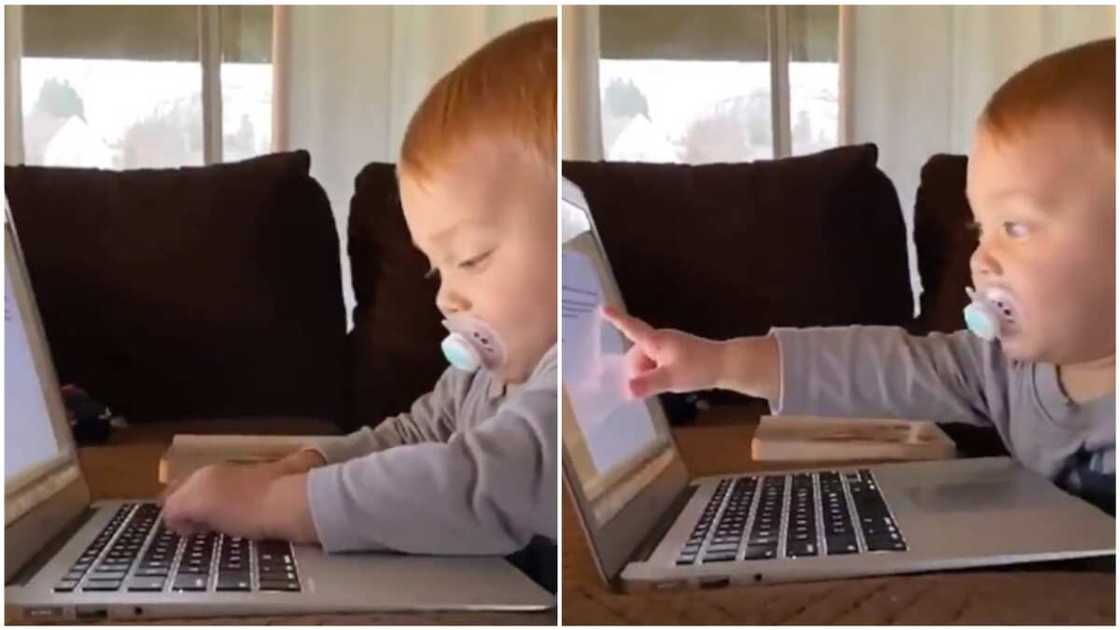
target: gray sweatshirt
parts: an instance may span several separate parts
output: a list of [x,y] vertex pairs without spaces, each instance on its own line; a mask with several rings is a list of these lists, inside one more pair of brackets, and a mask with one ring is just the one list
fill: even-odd
[[555,541],[557,522],[557,392],[556,345],[541,358],[527,382],[520,385],[502,385],[483,370],[471,374],[451,368],[444,372],[431,392],[416,400],[410,411],[385,420],[374,430],[364,428],[336,442],[317,447],[328,465],[309,471],[307,485],[310,512],[321,544],[327,552],[386,549],[410,553],[507,555],[526,546],[535,534]]
[[838,328],[772,329],[779,346],[782,382],[779,401],[770,401],[774,414],[889,417],[968,423],[995,427],[1012,456],[1025,467],[1047,477],[1063,489],[1115,513],[1115,393],[1078,405],[1061,388],[1056,365],[1009,360],[998,343],[988,343],[965,331],[916,337],[892,327],[855,326]]

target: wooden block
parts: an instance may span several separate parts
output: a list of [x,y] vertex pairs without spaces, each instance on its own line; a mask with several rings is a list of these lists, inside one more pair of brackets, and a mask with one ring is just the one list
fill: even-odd
[[158,470],[159,483],[166,484],[175,479],[183,478],[198,469],[208,465],[220,463],[258,463],[277,460],[304,448],[331,440],[342,439],[337,436],[212,435],[180,434],[174,436],[171,445],[160,458]]
[[956,456],[955,444],[934,422],[892,419],[836,418],[813,416],[763,416],[752,440],[752,459],[759,461],[788,461],[925,460],[950,459]]

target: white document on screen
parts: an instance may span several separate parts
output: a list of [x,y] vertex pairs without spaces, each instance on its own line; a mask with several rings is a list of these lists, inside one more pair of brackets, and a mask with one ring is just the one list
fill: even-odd
[[579,427],[584,436],[593,463],[599,474],[604,474],[639,454],[658,438],[645,402],[627,397],[625,384],[624,343],[621,334],[602,318],[599,308],[603,301],[603,292],[599,277],[591,261],[585,254],[575,251],[564,251],[563,258],[562,308],[563,331],[562,340],[564,383]]
[[40,382],[35,366],[24,320],[16,302],[10,275],[12,270],[6,270],[4,313],[5,323],[4,405],[5,421],[5,476],[6,482],[35,465],[49,460],[61,452],[53,431],[43,386],[50,386]]

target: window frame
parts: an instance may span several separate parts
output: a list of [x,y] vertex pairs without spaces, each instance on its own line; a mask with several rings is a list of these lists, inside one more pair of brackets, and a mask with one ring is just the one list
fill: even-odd
[[[202,165],[207,166],[224,162],[224,148],[221,70],[223,62],[221,5],[197,5],[196,33],[199,43],[199,63],[201,67],[202,133],[203,147]],[[275,99],[277,92],[277,58],[269,62],[273,70],[273,115],[270,144],[273,151],[277,150],[278,140],[276,136],[277,126],[276,122],[277,104]],[[278,15],[283,8],[272,4],[270,8],[273,34],[272,52],[275,58],[277,50],[276,36]],[[23,114],[22,105],[19,110],[19,138],[18,145],[19,161],[26,161],[26,148],[23,142]],[[22,14],[20,21],[22,31]]]
[[[772,149],[773,159],[779,159],[793,156],[791,113],[790,58],[788,5],[767,5],[766,9],[770,82]],[[839,108],[837,126],[837,146],[844,144],[849,136],[846,121],[845,97],[847,84],[845,50],[844,40],[847,35],[847,6],[837,4],[837,51]],[[600,120],[600,135],[602,132],[602,121]],[[782,63],[774,62],[782,59]]]

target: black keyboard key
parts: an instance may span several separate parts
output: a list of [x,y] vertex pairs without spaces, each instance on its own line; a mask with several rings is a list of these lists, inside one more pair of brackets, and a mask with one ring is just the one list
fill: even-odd
[[768,535],[752,535],[748,540],[748,544],[753,545],[760,545],[777,544],[777,537],[775,532]]
[[274,568],[266,570],[259,570],[258,575],[261,580],[288,580],[297,579],[297,575],[293,568]]
[[806,541],[802,542],[787,543],[786,552],[787,556],[795,558],[800,557],[809,557],[818,555],[817,545],[815,541]]
[[157,592],[162,591],[166,580],[164,577],[131,577],[125,586],[128,591],[141,592]]
[[722,552],[714,554],[709,553],[704,556],[703,561],[704,563],[715,562],[725,562],[734,560],[736,556],[736,552],[730,551],[732,552]]
[[826,536],[826,545],[828,555],[834,555],[856,553],[859,551],[856,539],[854,535],[844,535],[840,536]]
[[124,578],[126,574],[126,571],[120,570],[98,570],[90,574],[89,579],[102,580],[120,580]]
[[880,539],[876,539],[872,540],[868,540],[867,545],[868,551],[904,551],[908,549],[904,541],[900,540]]
[[205,591],[208,583],[208,576],[202,575],[185,575],[181,574],[176,576],[172,586],[173,590],[184,591]]
[[119,590],[121,584],[121,580],[88,580],[83,584],[82,589],[85,592],[95,591],[100,592],[115,591]]
[[776,555],[776,545],[747,545],[744,560],[758,560],[773,559]]
[[247,573],[243,576],[235,575],[221,575],[218,580],[216,587],[216,591],[249,591],[252,586]]
[[873,535],[865,535],[865,540],[869,543],[872,541],[888,543],[886,542],[897,542],[902,540],[901,536],[896,532],[880,532]]
[[135,573],[136,576],[149,577],[166,577],[169,572],[169,567],[144,567],[138,569]]
[[300,586],[298,581],[294,580],[264,580],[262,579],[259,586],[261,591],[287,591],[292,592],[301,591]]

